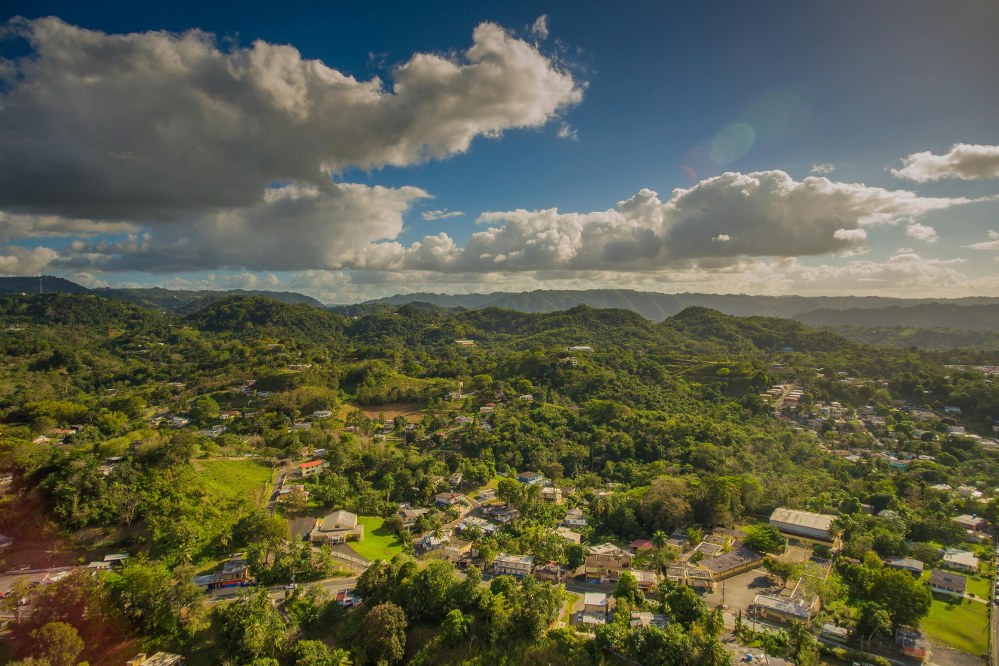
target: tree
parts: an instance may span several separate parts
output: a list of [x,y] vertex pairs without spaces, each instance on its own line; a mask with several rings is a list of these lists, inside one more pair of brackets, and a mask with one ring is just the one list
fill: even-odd
[[200,396],[192,402],[189,412],[190,417],[196,421],[202,421],[216,417],[220,414],[220,409],[218,403],[214,399],[209,396]]
[[625,600],[638,606],[641,606],[644,600],[644,595],[640,589],[637,580],[632,572],[628,571],[623,571],[618,579],[613,596],[619,600]]
[[691,527],[686,530],[687,544],[692,547],[696,546],[703,541],[703,531],[699,528],[695,527]]
[[31,580],[27,578],[16,579],[11,588],[4,597],[0,598],[0,608],[8,612],[13,612],[15,619],[15,624],[19,621],[22,605],[28,597],[33,586]]
[[221,638],[220,644],[224,649],[226,654],[240,657],[247,661],[262,657],[278,657],[284,649],[288,639],[285,624],[281,616],[272,605],[267,589],[261,587],[241,593],[239,597],[231,603],[218,605],[212,610],[213,621]]
[[747,535],[743,545],[762,553],[780,553],[784,551],[787,541],[775,526],[768,524],[762,524],[749,527],[745,531]]
[[797,563],[787,562],[769,556],[764,559],[764,567],[770,576],[774,579],[778,581],[781,586],[786,585],[788,580],[798,575],[801,568]]
[[359,646],[370,663],[377,663],[383,661],[390,664],[400,661],[405,653],[407,619],[404,610],[400,607],[390,602],[385,602],[372,607],[364,617],[364,631],[358,638]]
[[871,600],[878,604],[887,611],[891,619],[891,628],[894,633],[901,626],[918,626],[919,621],[929,613],[932,601],[932,595],[929,589],[906,571],[883,568],[876,571],[871,575],[869,585]]
[[579,544],[569,544],[564,548],[563,553],[567,568],[574,571],[585,564],[586,556],[586,551],[584,547]]
[[291,652],[294,660],[294,666],[348,666],[352,663],[347,652],[340,649],[331,650],[320,640],[303,640],[296,643]]
[[664,580],[659,587],[662,612],[668,615],[677,623],[688,629],[696,622],[701,619],[706,609],[706,604],[692,589],[684,585],[678,585],[668,580]]
[[453,609],[447,614],[442,625],[442,635],[445,641],[452,646],[457,648],[460,644],[469,633],[472,625],[472,616],[467,616],[458,609]]
[[76,628],[69,624],[62,622],[50,622],[32,632],[31,636],[34,647],[34,656],[44,660],[51,666],[74,666],[77,657],[84,648],[84,642],[79,636]]

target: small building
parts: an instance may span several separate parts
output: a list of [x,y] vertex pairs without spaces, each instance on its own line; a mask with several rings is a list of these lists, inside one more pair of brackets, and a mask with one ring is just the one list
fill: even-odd
[[836,516],[796,510],[781,507],[774,510],[768,522],[776,528],[786,537],[806,542],[829,546],[835,546],[837,541],[833,531],[833,526]]
[[912,558],[894,558],[886,562],[886,566],[890,568],[908,571],[918,577],[922,575],[925,566],[922,561]]
[[493,571],[498,575],[510,575],[520,579],[531,574],[533,567],[533,557],[526,555],[499,553],[493,561]]
[[468,339],[459,339],[455,340],[455,344],[459,347],[473,347],[476,345],[475,341]]
[[353,540],[359,541],[363,540],[364,526],[358,523],[357,515],[343,510],[339,510],[326,516],[321,521],[317,519],[316,526],[310,534],[309,541],[315,544],[338,544]]
[[584,607],[582,615],[582,624],[592,626],[602,625],[606,623],[608,611],[608,599],[606,593],[596,592],[586,592],[584,595]]
[[556,561],[551,561],[545,564],[535,567],[533,571],[533,575],[540,580],[557,583],[562,582],[563,572],[563,568],[561,564]]
[[651,570],[637,569],[633,569],[632,572],[638,584],[639,589],[647,593],[655,590],[658,586],[661,580],[661,576],[656,572]]
[[953,519],[956,524],[967,530],[975,532],[980,531],[986,527],[988,522],[986,519],[976,516],[968,514],[962,514]]
[[563,524],[569,527],[578,528],[584,528],[588,526],[588,521],[582,509],[578,507],[573,508],[568,510],[564,519],[563,520]]
[[129,553],[114,553],[106,555],[103,559],[103,562],[107,563],[113,568],[121,567],[129,557]]
[[461,503],[462,496],[461,493],[453,492],[443,492],[435,495],[435,505],[445,509],[455,505]]
[[503,524],[508,524],[520,516],[520,511],[516,508],[505,505],[493,505],[483,512],[489,517]]
[[566,348],[566,351],[573,352],[594,352],[594,347],[587,345],[578,345],[574,346],[570,346]]
[[629,548],[633,554],[637,554],[641,551],[647,550],[651,550],[654,546],[651,540],[645,539],[635,539],[629,546]]
[[453,488],[458,488],[461,484],[463,480],[463,476],[462,472],[458,471],[450,475],[447,480],[449,485]]
[[777,596],[757,594],[753,603],[752,610],[756,617],[762,619],[771,619],[783,622],[789,622],[798,621],[803,622],[806,626],[810,624],[814,610],[813,605],[801,600],[793,600]]
[[304,478],[318,474],[330,466],[325,460],[313,460],[308,462],[300,464],[299,467],[300,476]]
[[647,627],[651,626],[663,629],[668,625],[670,621],[667,615],[663,614],[646,611],[642,611],[632,610],[630,618],[630,627]]
[[412,509],[412,507],[398,510],[397,515],[401,520],[403,527],[408,529],[413,527],[420,517],[428,513],[430,509],[422,508]]
[[570,543],[577,544],[581,544],[581,534],[572,530],[564,526],[556,527],[556,533]]
[[311,416],[315,419],[328,419],[333,416],[333,412],[330,410],[315,410]]
[[972,573],[977,573],[979,568],[979,560],[969,551],[950,548],[945,551],[942,560],[944,565],[949,567],[954,568]]
[[237,418],[242,414],[237,410],[224,410],[220,411],[219,418],[222,420],[229,420]]
[[130,659],[126,662],[126,666],[175,666],[186,663],[183,656],[165,652],[157,652],[148,657],[146,653],[141,653]]
[[544,477],[540,472],[528,471],[518,474],[517,481],[526,485],[536,485],[542,483]]
[[563,494],[561,489],[553,486],[549,486],[541,489],[540,493],[542,498],[548,503],[559,504],[563,502]]
[[929,580],[930,589],[935,592],[958,596],[964,596],[967,590],[967,577],[961,574],[944,571],[944,570],[932,570]]
[[426,553],[435,551],[444,548],[450,541],[448,536],[444,535],[437,536],[432,532],[428,532],[418,539],[415,543],[416,548],[421,552]]
[[471,554],[472,548],[472,542],[461,539],[450,539],[445,545],[443,549],[443,557],[452,562],[458,562],[464,559]]
[[914,629],[906,628],[899,628],[896,634],[895,641],[904,655],[922,660],[926,659],[929,655],[929,644],[926,638],[922,632]]

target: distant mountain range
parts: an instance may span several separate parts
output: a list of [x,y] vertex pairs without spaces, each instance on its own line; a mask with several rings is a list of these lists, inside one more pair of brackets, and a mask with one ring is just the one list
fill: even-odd
[[264,296],[288,304],[305,304],[320,308],[324,305],[314,298],[294,292],[232,290],[210,291],[171,290],[159,288],[140,288],[114,289],[110,288],[90,289],[63,278],[52,276],[35,276],[33,277],[0,277],[0,295],[11,294],[51,294],[55,293],[70,294],[87,293],[114,300],[118,300],[153,309],[161,309],[180,314],[195,312],[211,304],[232,296]]
[[[496,307],[531,313],[539,313],[566,310],[581,304],[596,308],[615,308],[632,310],[653,321],[662,321],[692,306],[711,308],[725,314],[737,316],[765,316],[783,318],[796,318],[819,325],[900,326],[899,311],[922,306],[945,306],[959,311],[972,306],[995,306],[999,312],[999,298],[973,297],[958,299],[904,299],[881,297],[824,297],[725,295],[689,293],[673,294],[607,289],[609,290],[555,291],[538,290],[529,292],[453,295],[419,293],[400,295],[369,301],[361,305],[398,305],[410,303],[426,303],[442,307],[477,310],[489,307]],[[928,308],[925,315],[915,317],[924,323],[919,326],[961,328],[947,311],[939,310],[937,318],[931,314],[938,311]],[[878,311],[885,308],[896,308],[896,313],[884,318],[887,324],[861,323],[850,320],[858,311]],[[968,320],[983,321],[977,315]]]

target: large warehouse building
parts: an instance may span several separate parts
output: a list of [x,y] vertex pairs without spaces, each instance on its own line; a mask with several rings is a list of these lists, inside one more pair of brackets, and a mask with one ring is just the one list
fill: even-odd
[[777,528],[785,536],[792,539],[834,547],[838,547],[838,540],[833,530],[833,526],[836,516],[791,509],[781,507],[774,510],[770,518],[769,523]]

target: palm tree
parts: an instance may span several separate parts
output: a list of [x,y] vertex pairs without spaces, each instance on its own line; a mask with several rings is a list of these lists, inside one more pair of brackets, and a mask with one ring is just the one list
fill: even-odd
[[654,547],[658,550],[665,548],[668,544],[668,535],[662,530],[656,530],[652,535],[651,541],[652,541]]

